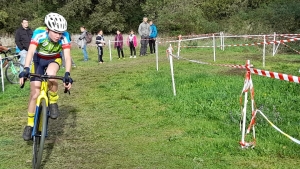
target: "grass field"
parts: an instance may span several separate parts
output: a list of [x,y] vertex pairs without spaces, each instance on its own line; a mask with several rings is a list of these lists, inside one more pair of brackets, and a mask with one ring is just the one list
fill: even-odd
[[[135,169],[194,168],[238,168],[299,168],[300,160],[300,146],[290,140],[273,129],[262,116],[258,115],[256,126],[257,146],[253,149],[241,149],[239,143],[241,139],[241,133],[239,129],[240,111],[239,99],[244,83],[245,70],[218,66],[204,65],[189,62],[182,59],[174,59],[174,70],[177,94],[173,97],[169,63],[165,53],[166,47],[159,47],[159,70],[156,72],[155,55],[150,55],[129,60],[128,48],[124,48],[126,59],[116,60],[116,50],[113,51],[113,60],[109,61],[108,48],[104,52],[104,63],[98,66],[96,48],[88,48],[90,61],[84,63],[81,51],[77,49],[72,49],[72,55],[77,65],[72,71],[71,75],[75,81],[70,95],[64,94],[61,86],[59,105],[61,114],[57,120],[50,120],[49,137],[46,142],[43,164],[43,169],[64,168],[70,169],[121,168]],[[26,169],[31,168],[32,149],[32,142],[24,142],[21,136],[27,121],[26,113],[29,90],[29,85],[22,89],[17,85],[12,85],[5,82],[5,92],[0,94],[0,169]],[[252,75],[255,91],[255,99],[257,107],[263,111],[275,125],[295,138],[300,139],[299,84],[258,76]],[[266,59],[266,67],[262,68],[262,53],[259,47],[228,48],[224,51],[217,50],[216,64],[245,64],[246,60],[250,59],[255,68],[290,74],[299,76],[299,55],[287,55],[281,54],[273,57],[268,51]],[[181,56],[190,59],[213,63],[213,54],[212,49],[182,49]],[[250,133],[246,140],[251,141]],[[64,74],[62,69],[59,74]]]

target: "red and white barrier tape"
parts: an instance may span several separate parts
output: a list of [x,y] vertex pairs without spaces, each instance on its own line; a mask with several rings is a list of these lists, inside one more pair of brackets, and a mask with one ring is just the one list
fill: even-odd
[[262,76],[273,78],[281,80],[283,80],[291,82],[300,83],[300,77],[291,75],[285,74],[269,71],[263,70],[252,68],[250,68],[251,73],[252,73]]
[[244,65],[239,65],[221,64],[214,64],[206,62],[204,62],[196,60],[188,59],[181,56],[180,57],[173,55],[172,56],[178,59],[181,58],[181,59],[196,63],[217,66],[229,67],[243,69],[249,69],[250,72],[254,74],[256,74],[262,76],[273,78],[281,80],[283,80],[291,82],[300,83],[300,77],[297,76],[280,73],[270,71],[262,70],[254,68],[251,67],[254,65],[250,65],[250,67],[248,67]]
[[284,43],[282,43],[283,45],[289,48],[298,54],[300,54],[300,52],[294,49],[288,45]]
[[178,59],[181,58],[181,59],[196,63],[203,64],[204,64],[215,66],[219,66],[228,67],[235,68],[244,69],[247,67],[244,65],[238,65],[222,64],[214,64],[206,62],[199,61],[197,60],[193,60],[181,57],[176,56],[174,55],[170,55]]
[[[242,138],[240,142],[241,147],[244,148],[253,147],[256,145],[255,130],[255,111],[256,107],[254,99],[254,88],[251,76],[251,73],[249,69],[250,67],[250,62],[248,59],[245,66],[247,70],[245,76],[244,85],[242,91],[240,95],[240,102],[241,112],[240,129],[242,132]],[[247,130],[245,130],[246,126],[246,117],[248,93],[250,90],[251,101],[251,105],[252,115],[249,126],[248,126]],[[246,142],[246,137],[250,132],[250,131],[252,127],[253,134],[253,138],[251,142]],[[243,101],[243,94],[245,95],[244,105],[244,107],[242,103]]]
[[[265,42],[267,43],[261,42],[257,42],[249,44],[235,44],[225,45],[221,45],[215,46],[216,47],[233,47],[250,46],[254,46],[268,44],[266,45],[275,44],[282,44],[288,42],[292,42],[300,40],[300,38],[291,38],[286,40],[270,41]],[[181,46],[179,47],[186,48],[207,48],[214,47],[214,46]],[[179,42],[177,41],[171,41],[174,42]]]

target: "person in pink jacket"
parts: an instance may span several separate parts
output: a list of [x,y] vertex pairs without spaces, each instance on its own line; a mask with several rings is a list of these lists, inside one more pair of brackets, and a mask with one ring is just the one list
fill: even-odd
[[137,37],[135,35],[133,30],[132,29],[129,36],[128,34],[127,43],[127,44],[130,48],[130,58],[136,58],[136,49],[135,49],[137,46]]
[[125,59],[123,51],[123,37],[120,31],[121,30],[117,30],[117,35],[115,37],[115,41],[114,48],[118,49],[117,50],[119,59],[120,59],[120,53],[122,54],[122,58]]

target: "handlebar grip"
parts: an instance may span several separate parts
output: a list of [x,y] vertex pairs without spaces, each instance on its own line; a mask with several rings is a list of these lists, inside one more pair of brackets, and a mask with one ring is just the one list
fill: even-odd
[[26,80],[28,79],[26,78],[24,78],[24,82],[23,83],[20,87],[21,89],[24,88]]
[[[69,93],[70,96],[70,91],[66,88],[65,87],[64,93]],[[70,82],[66,82],[66,85],[70,84],[68,83]]]

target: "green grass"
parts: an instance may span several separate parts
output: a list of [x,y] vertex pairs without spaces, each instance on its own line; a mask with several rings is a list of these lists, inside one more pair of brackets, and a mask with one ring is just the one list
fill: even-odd
[[[129,49],[125,48],[126,59],[117,61],[116,50],[113,50],[113,60],[109,62],[109,53],[105,47],[104,59],[105,63],[101,65],[97,65],[97,56],[95,48],[89,48],[90,62],[82,62],[83,58],[81,51],[77,49],[71,50],[77,66],[72,70],[71,74],[75,81],[70,95],[63,94],[61,86],[59,103],[61,114],[57,120],[50,120],[49,129],[50,136],[46,142],[43,164],[43,168],[47,169],[58,168],[159,168],[291,168],[298,168],[300,162],[299,158],[300,150],[298,145],[276,131],[258,114],[256,127],[257,145],[254,149],[241,149],[239,145],[241,134],[239,130],[240,108],[239,98],[243,87],[245,70],[232,68],[192,63],[185,60],[174,60],[174,70],[177,95],[173,97],[169,63],[165,53],[166,47],[160,47],[159,60],[159,71],[156,71],[155,59],[154,55],[129,59]],[[31,168],[32,148],[32,142],[24,142],[21,136],[27,121],[26,114],[29,90],[29,84],[23,89],[19,89],[18,85],[11,85],[5,82],[5,92],[0,94],[0,169],[17,168],[24,169]],[[256,104],[270,119],[277,126],[295,138],[300,138],[299,89],[298,84],[252,75],[255,91]],[[217,49],[216,64],[245,64],[247,58],[257,68],[290,74],[299,75],[299,55],[277,55],[273,57],[268,50],[265,69],[262,65],[262,52],[260,47],[238,47],[226,48],[224,52]],[[193,49],[181,49],[181,57],[213,63],[213,54],[212,49]],[[251,134],[246,139],[251,141]]]

